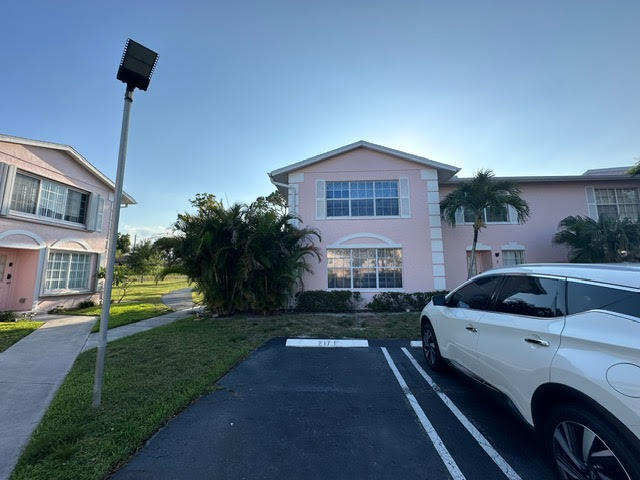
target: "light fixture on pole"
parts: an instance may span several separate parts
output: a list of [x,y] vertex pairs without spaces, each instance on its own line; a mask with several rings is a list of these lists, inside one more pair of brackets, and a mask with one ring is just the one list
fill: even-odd
[[100,325],[93,393],[93,406],[98,407],[101,403],[109,315],[110,311],[112,287],[119,220],[122,195],[131,105],[133,101],[133,92],[136,88],[146,91],[149,85],[158,57],[157,53],[128,38],[116,78],[126,84],[125,96],[115,188],[115,196],[112,206],[110,218],[110,236],[108,244],[107,260]]

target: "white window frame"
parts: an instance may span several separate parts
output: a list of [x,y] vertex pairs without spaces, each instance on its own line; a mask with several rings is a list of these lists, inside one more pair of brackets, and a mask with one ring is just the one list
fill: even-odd
[[[510,214],[509,209],[511,208],[507,205],[505,208],[507,212],[507,221],[490,221],[492,222],[487,221],[487,208],[483,209],[483,216],[484,220],[487,225],[508,225],[514,223],[510,219]],[[466,225],[473,225],[474,222],[468,222],[464,220],[465,216],[464,207],[460,207],[462,221],[461,224]]]
[[[95,293],[96,282],[93,277],[96,271],[98,254],[93,252],[70,250],[50,249],[45,260],[45,269],[42,280],[42,287],[41,296],[60,296],[78,294]],[[47,289],[47,279],[49,272],[49,259],[52,254],[59,254],[69,254],[69,259],[66,266],[65,283],[65,288]],[[87,288],[68,288],[70,277],[72,261],[72,254],[88,256]]]
[[[599,217],[601,213],[597,210],[599,206],[615,206],[617,211],[617,218],[620,219],[627,218],[629,217],[621,217],[620,210],[620,205],[630,205],[620,201],[618,194],[619,190],[627,189],[636,191],[640,198],[640,188],[636,187],[594,187],[593,194],[594,192],[594,202],[597,216]],[[597,190],[613,190],[614,192],[615,203],[598,203]],[[638,221],[638,219],[629,218],[632,222]],[[640,212],[640,201],[637,205]]]
[[[502,264],[504,266],[515,266],[526,263],[525,251],[524,249],[516,248],[504,248],[501,250]],[[519,254],[522,260],[523,261],[512,264],[506,264],[505,261],[505,253],[515,253],[517,257]]]
[[[400,185],[400,179],[379,179],[377,180],[329,180],[325,181],[326,219],[365,219],[402,218],[402,211]],[[355,216],[351,214],[351,200],[369,200],[369,198],[352,198],[351,187],[352,182],[373,182],[373,197],[370,198],[373,202],[373,215],[363,216]],[[398,201],[398,215],[376,215],[376,200],[395,199]],[[375,182],[396,182],[398,195],[397,197],[376,197]],[[329,198],[327,195],[327,190],[330,183],[347,183],[349,188],[349,197],[345,198]],[[331,216],[328,214],[329,208],[328,206],[330,201],[347,201],[349,208],[349,214],[347,215]]]
[[[339,246],[328,248],[326,250],[349,250],[349,261],[350,279],[351,287],[328,287],[329,275],[330,268],[327,260],[327,290],[331,291],[336,290],[340,290],[364,292],[380,292],[395,291],[400,292],[404,291],[404,286],[405,282],[404,275],[404,253],[402,247],[392,246],[378,246],[380,245],[370,246],[363,245],[359,246]],[[353,267],[353,250],[368,250],[375,250],[375,265],[374,269],[376,273],[376,287],[372,288],[368,288],[354,287],[354,270],[365,269],[371,269],[372,267]],[[401,279],[403,287],[379,287],[379,271],[388,268],[400,268],[401,274]],[[399,267],[380,267],[378,264],[378,249],[391,249],[400,250],[401,254],[401,263]]]
[[[13,216],[29,219],[36,220],[40,222],[59,224],[72,227],[84,229],[87,225],[89,214],[89,209],[90,193],[53,180],[30,173],[22,170],[17,170],[16,177],[18,174],[38,180],[38,189],[36,197],[35,214],[13,210],[11,207],[11,198],[9,201],[9,214]],[[39,213],[42,197],[42,188],[43,182],[47,182],[64,187],[65,191],[63,200],[65,212],[68,198],[68,192],[71,190],[86,195],[87,199],[85,209],[84,222],[82,223],[68,221],[63,218],[59,219],[38,214]]]

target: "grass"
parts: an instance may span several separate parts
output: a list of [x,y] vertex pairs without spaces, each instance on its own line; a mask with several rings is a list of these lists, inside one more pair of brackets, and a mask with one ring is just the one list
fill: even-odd
[[[185,277],[178,278],[169,278],[159,282],[149,281],[142,283],[135,283],[127,289],[127,293],[121,303],[113,303],[110,308],[109,328],[113,328],[160,315],[172,310],[162,303],[162,296],[172,291],[189,287]],[[72,314],[98,316],[101,312],[101,305],[67,312]],[[122,288],[114,287],[112,293],[112,299],[116,302],[122,295]],[[93,333],[99,331],[99,322],[92,328]]]
[[215,389],[215,382],[233,366],[266,340],[274,336],[346,337],[357,338],[415,338],[419,336],[418,313],[321,315],[295,314],[268,317],[242,316],[226,318],[189,318],[116,341],[109,344],[102,407],[96,410],[90,406],[95,357],[95,349],[80,355],[31,439],[12,476],[13,480],[97,479],[103,478],[124,464],[151,435],[198,397]]
[[0,322],[0,352],[2,352],[27,335],[39,328],[44,322],[30,321],[20,321],[16,322]]

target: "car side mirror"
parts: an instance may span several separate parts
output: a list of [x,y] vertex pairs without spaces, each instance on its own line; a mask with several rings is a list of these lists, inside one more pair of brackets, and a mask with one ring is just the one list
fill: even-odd
[[433,305],[438,306],[445,306],[446,304],[446,299],[445,295],[436,295],[432,297],[432,299]]

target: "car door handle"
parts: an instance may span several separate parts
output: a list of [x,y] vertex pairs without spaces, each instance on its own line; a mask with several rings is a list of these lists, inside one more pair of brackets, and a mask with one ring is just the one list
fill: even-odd
[[542,346],[547,347],[550,345],[549,342],[538,338],[534,338],[528,337],[524,339],[525,342]]
[[464,328],[467,328],[465,329],[471,332],[476,333],[477,333],[477,329],[471,325],[468,325]]

